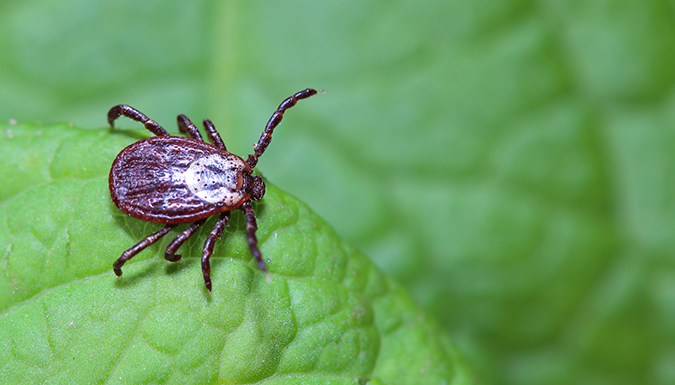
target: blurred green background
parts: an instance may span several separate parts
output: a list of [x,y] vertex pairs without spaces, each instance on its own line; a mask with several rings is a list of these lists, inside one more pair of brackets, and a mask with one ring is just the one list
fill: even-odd
[[68,122],[84,127],[105,127],[105,112],[114,104],[129,103],[175,133],[175,115],[185,113],[195,121],[211,117],[231,152],[248,155],[268,118],[281,100],[304,87],[324,88],[327,93],[302,102],[287,114],[258,168],[273,183],[301,198],[336,228],[343,238],[367,253],[385,271],[410,288],[420,303],[435,316],[470,359],[482,384],[673,384],[675,375],[675,0],[557,1],[497,0],[347,1],[166,1],[2,0],[0,10],[0,120]]

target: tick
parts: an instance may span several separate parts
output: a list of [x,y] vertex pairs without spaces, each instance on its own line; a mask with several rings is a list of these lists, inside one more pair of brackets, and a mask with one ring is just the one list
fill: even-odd
[[227,151],[225,144],[209,118],[203,121],[204,128],[212,144],[206,143],[195,125],[183,114],[176,116],[180,132],[189,134],[190,138],[179,136],[172,136],[161,126],[136,109],[127,105],[116,105],[109,110],[107,116],[110,127],[114,128],[114,121],[121,115],[140,122],[156,136],[133,143],[120,152],[113,162],[109,176],[109,188],[113,202],[122,211],[131,216],[145,221],[166,224],[161,230],[149,235],[139,243],[125,251],[113,264],[113,270],[118,277],[122,275],[122,266],[141,251],[156,242],[180,224],[192,223],[166,247],[165,259],[172,262],[180,261],[181,255],[176,253],[180,246],[196,232],[206,221],[208,217],[219,214],[219,218],[208,236],[203,248],[201,261],[203,277],[208,291],[212,289],[210,274],[210,258],[214,250],[214,244],[221,236],[228,222],[232,210],[239,209],[243,211],[246,219],[246,231],[249,248],[261,271],[268,271],[258,246],[256,217],[251,201],[258,201],[264,197],[266,186],[261,176],[253,174],[253,169],[271,141],[273,131],[282,120],[284,112],[301,100],[321,92],[308,88],[285,99],[272,115],[254,148],[254,152],[245,161],[240,157]]

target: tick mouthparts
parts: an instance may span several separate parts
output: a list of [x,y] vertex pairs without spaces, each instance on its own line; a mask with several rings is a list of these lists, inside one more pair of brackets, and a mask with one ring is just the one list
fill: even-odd
[[245,178],[244,190],[250,195],[252,200],[257,201],[261,200],[265,194],[266,188],[264,181],[261,176],[257,175],[254,176],[248,175]]

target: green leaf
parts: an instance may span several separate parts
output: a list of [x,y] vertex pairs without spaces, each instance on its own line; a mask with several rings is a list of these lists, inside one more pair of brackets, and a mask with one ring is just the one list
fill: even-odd
[[[234,154],[247,155],[273,110],[284,97],[307,86],[326,89],[326,94],[304,101],[287,113],[259,167],[269,180],[298,197],[329,222],[343,239],[366,253],[384,272],[403,283],[470,357],[484,382],[500,384],[675,384],[675,312],[675,185],[675,19],[671,0],[559,1],[498,0],[338,1],[285,0],[215,1],[3,0],[0,5],[0,120],[64,122],[87,128],[106,125],[104,114],[113,104],[130,103],[175,133],[175,116],[183,112],[196,121],[211,117]],[[125,245],[153,229],[139,229]]]
[[182,247],[183,262],[172,263],[162,260],[163,250],[172,237],[168,236],[125,264],[122,279],[115,278],[110,265],[123,251],[162,225],[146,223],[127,216],[116,208],[109,197],[107,174],[116,152],[137,139],[139,131],[85,130],[65,125],[22,125],[0,126],[0,164],[13,166],[0,169],[0,185],[5,186],[0,204],[0,383],[175,383],[358,384],[469,383],[467,372],[453,345],[439,336],[440,331],[426,320],[403,289],[380,273],[363,255],[340,240],[330,227],[298,200],[269,184],[265,198],[256,205],[261,251],[268,261],[269,278],[256,268],[245,241],[243,214],[235,211],[228,231],[217,245],[212,260],[213,293],[206,292],[199,263],[200,251],[213,219]]

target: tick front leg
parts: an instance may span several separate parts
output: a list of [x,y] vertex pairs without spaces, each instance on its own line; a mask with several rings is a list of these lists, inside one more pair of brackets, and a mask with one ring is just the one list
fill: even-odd
[[226,211],[221,213],[216,224],[210,233],[204,245],[202,257],[202,268],[205,285],[210,293],[212,289],[212,286],[210,276],[210,258],[214,250],[215,242],[219,240],[224,230],[227,226],[230,216],[230,211]]
[[247,161],[246,161],[252,170],[257,165],[258,159],[264,152],[271,141],[273,132],[276,127],[281,121],[286,110],[294,106],[297,102],[299,100],[307,98],[318,93],[323,93],[323,90],[318,91],[310,88],[305,89],[305,90],[298,92],[284,100],[270,118],[258,142],[254,146],[254,154],[249,155]]
[[184,230],[170,243],[165,252],[165,260],[172,262],[177,262],[182,258],[182,254],[175,254],[178,249],[188,239],[206,222],[205,218],[194,223]]
[[177,225],[173,224],[169,224],[160,230],[148,236],[142,241],[137,244],[124,252],[113,264],[113,268],[114,272],[118,277],[122,275],[121,267],[129,260],[146,248],[156,242],[165,235],[173,229]]
[[264,273],[268,273],[268,270],[266,264],[263,259],[260,251],[258,247],[258,241],[256,235],[257,227],[257,223],[254,210],[250,201],[246,201],[241,207],[245,214],[247,227],[247,238],[250,250],[252,254],[256,260],[259,267]]
[[185,116],[185,115],[181,114],[177,116],[177,121],[180,133],[188,133],[192,138],[200,141],[204,141],[200,133],[195,125]]
[[150,119],[145,115],[131,106],[125,105],[116,105],[110,109],[107,115],[109,125],[112,129],[114,126],[114,120],[118,118],[121,115],[125,116],[133,120],[143,123],[146,129],[158,136],[169,136],[168,132],[156,122]]

